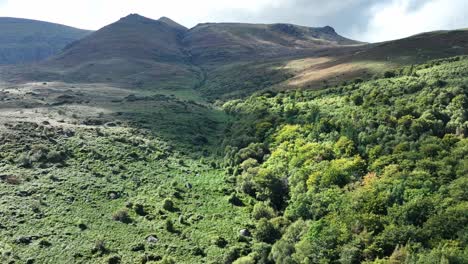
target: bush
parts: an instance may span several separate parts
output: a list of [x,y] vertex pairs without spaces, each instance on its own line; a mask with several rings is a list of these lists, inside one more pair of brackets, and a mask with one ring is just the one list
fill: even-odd
[[223,262],[226,263],[232,263],[237,259],[240,257],[242,249],[240,247],[236,246],[235,247],[231,247],[226,250],[223,256]]
[[110,264],[120,264],[121,262],[121,257],[119,256],[112,256],[108,258],[107,263]]
[[278,240],[280,241],[276,242],[272,248],[271,253],[271,257],[274,261],[276,263],[294,263],[291,257],[295,251],[294,246],[295,245],[291,243],[284,240]]
[[259,220],[262,218],[270,219],[274,217],[275,217],[275,213],[274,209],[262,202],[261,202],[254,205],[252,213],[252,217],[257,220]]
[[101,240],[97,240],[96,242],[95,240],[95,244],[91,251],[93,254],[98,253],[101,255],[103,255],[109,252],[105,244],[105,241]]
[[128,223],[127,224],[132,222],[132,219],[130,217],[127,209],[123,209],[116,212],[112,215],[112,219],[116,221],[117,221],[124,223]]
[[77,225],[80,230],[83,231],[87,229],[89,227],[81,220],[79,221],[78,221]]
[[30,158],[29,155],[25,154],[21,154],[18,159],[19,166],[26,168],[28,168],[32,166],[32,163]]
[[63,162],[66,158],[66,157],[65,153],[59,151],[53,150],[51,151],[49,151],[46,156],[47,161],[52,162],[58,162],[56,163]]
[[252,252],[248,255],[251,256],[256,262],[254,263],[263,264],[271,263],[268,258],[272,248],[272,246],[266,243],[254,243],[252,246]]
[[364,101],[362,96],[358,94],[353,94],[351,97],[351,101],[352,101],[354,105],[358,106],[362,105]]
[[256,226],[256,230],[254,234],[254,238],[259,241],[267,243],[272,244],[277,240],[280,234],[279,234],[278,230],[275,229],[274,225],[265,218],[261,218],[258,222]]
[[147,215],[147,211],[146,213],[144,206],[141,204],[135,204],[134,209],[134,210],[138,215],[142,216],[146,216]]
[[384,78],[392,78],[396,77],[396,73],[393,71],[387,71],[385,72],[384,73]]
[[244,204],[240,198],[234,193],[232,194],[228,197],[228,202],[232,204],[232,205],[239,206],[243,206]]
[[220,248],[222,248],[226,247],[228,243],[226,239],[220,236],[217,236],[213,238],[212,241],[213,244]]
[[173,211],[174,209],[174,204],[172,200],[168,198],[166,198],[165,200],[164,198],[163,205],[163,209],[164,209],[168,211]]
[[168,219],[165,222],[165,228],[167,231],[173,233],[171,232],[175,232],[175,228],[172,221]]

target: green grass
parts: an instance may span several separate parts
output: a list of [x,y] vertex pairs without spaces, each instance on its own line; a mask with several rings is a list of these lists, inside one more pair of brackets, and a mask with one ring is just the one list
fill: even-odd
[[[238,231],[249,224],[247,207],[235,207],[229,203],[227,197],[234,190],[225,181],[223,172],[212,168],[209,161],[195,160],[171,150],[171,146],[160,140],[125,129],[111,128],[101,130],[98,137],[93,131],[79,131],[71,138],[55,137],[56,144],[37,138],[30,138],[38,144],[42,143],[48,150],[59,149],[67,154],[63,164],[44,161],[33,162],[32,168],[20,168],[14,153],[35,153],[22,148],[19,141],[2,146],[2,158],[1,175],[17,175],[22,183],[15,185],[0,181],[0,192],[2,196],[0,207],[0,230],[0,259],[4,262],[15,260],[21,264],[32,258],[37,263],[97,263],[115,255],[122,256],[122,263],[139,263],[144,255],[171,256],[179,263],[218,263],[222,260],[225,250],[213,244],[213,238],[222,237],[228,241],[228,248],[237,244]],[[113,220],[113,214],[126,208],[132,221],[128,224]],[[108,252],[102,255],[91,252],[97,241],[103,241]],[[167,198],[172,200],[176,209],[172,211],[163,210],[162,203]],[[138,203],[142,205],[147,216],[139,216],[134,209]],[[167,232],[164,224],[169,220],[174,224],[175,232]],[[150,234],[158,238],[158,243],[150,243],[145,240]],[[30,243],[17,243],[20,237],[31,238]],[[141,244],[146,248],[141,251],[131,251],[134,247]],[[194,256],[195,249],[200,249],[204,256]],[[28,130],[15,133],[25,133],[31,137]],[[179,223],[180,215],[184,219],[183,224]],[[186,187],[189,182],[193,188]]]
[[[202,101],[198,101],[197,95],[189,92],[183,93],[169,93],[177,96],[169,96],[161,95],[158,90],[158,93],[145,97],[146,99],[129,102],[113,103],[106,107],[118,114],[111,117],[128,122],[133,126],[148,129],[152,133],[169,141],[174,145],[188,149],[193,149],[201,151],[207,148],[216,147],[222,138],[222,134],[228,117],[224,112],[213,107]],[[189,100],[181,100],[185,98]]]

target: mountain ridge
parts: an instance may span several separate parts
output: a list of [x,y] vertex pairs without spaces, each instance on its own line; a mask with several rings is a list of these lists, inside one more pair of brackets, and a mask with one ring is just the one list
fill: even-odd
[[62,52],[35,65],[4,69],[1,73],[5,81],[23,82],[28,81],[52,81],[113,83],[125,86],[175,90],[186,89],[196,89],[203,86],[212,71],[220,66],[236,63],[257,60],[267,60],[315,53],[324,48],[345,46],[358,43],[340,36],[330,27],[314,28],[283,24],[262,25],[246,24],[231,24],[227,27],[221,23],[200,25],[189,29],[166,17],[156,20],[136,14],[131,14],[67,45]]
[[1,34],[0,43],[0,64],[8,64],[31,63],[37,62],[58,53],[67,45],[91,33],[91,31],[76,28],[55,23],[29,19],[6,17],[0,17],[0,30]]
[[464,54],[467,48],[463,41],[467,31],[441,31],[425,33],[403,39],[379,43],[364,43],[346,38],[338,34],[332,26],[316,27],[307,27],[284,23],[268,24],[237,23],[233,22],[213,23],[201,23],[189,29],[166,17],[162,17],[156,20],[136,14],[131,14],[68,45],[61,53],[37,64],[29,67],[4,68],[0,73],[4,81],[26,82],[31,81],[52,81],[112,83],[127,87],[144,88],[160,90],[184,90],[201,94],[210,99],[227,98],[250,94],[256,91],[269,88],[282,90],[294,87],[318,89],[356,78],[369,78],[376,74],[381,74],[384,70],[444,57]]

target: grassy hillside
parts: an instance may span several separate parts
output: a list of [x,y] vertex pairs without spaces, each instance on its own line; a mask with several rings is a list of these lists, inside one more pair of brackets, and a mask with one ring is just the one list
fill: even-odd
[[382,74],[385,71],[402,67],[408,65],[423,63],[430,60],[468,54],[468,44],[466,41],[468,34],[468,30],[456,30],[452,31],[438,31],[421,34],[403,39],[368,45],[360,50],[356,50],[341,56],[332,55],[322,56],[324,60],[308,60],[308,58],[290,61],[286,62],[283,67],[295,76],[278,85],[281,89],[295,88],[299,87],[306,88],[317,88],[325,86],[331,86],[358,78],[368,79],[378,73]]
[[339,263],[466,263],[466,219],[467,141],[467,81],[468,57],[457,57],[404,68],[366,82],[358,80],[353,83],[319,91],[262,92],[246,99],[230,101],[224,105],[224,113],[202,101],[196,94],[181,92],[170,95],[171,91],[131,90],[96,84],[38,83],[16,86],[3,86],[0,95],[0,154],[0,260],[6,263]]
[[[162,141],[130,129],[121,128],[62,130],[44,125],[36,126],[26,122],[13,128],[2,146],[2,164],[0,189],[2,193],[1,205],[0,258],[3,262],[32,263],[117,263],[117,258],[124,263],[144,263],[169,257],[183,263],[206,262],[218,263],[222,260],[226,245],[233,246],[237,244],[239,231],[248,225],[247,211],[229,204],[230,186],[225,183],[222,172],[212,168],[208,162],[201,162],[171,150],[171,146]],[[36,130],[43,130],[44,134],[33,135]]]
[[[226,100],[247,96],[256,91],[267,89],[274,89],[278,91],[293,89],[320,89],[330,87],[357,79],[367,80],[376,75],[381,75],[385,72],[434,59],[460,55],[468,54],[468,45],[465,40],[468,36],[468,31],[464,30],[430,32],[399,40],[376,44],[335,46],[328,44],[324,46],[317,45],[312,42],[307,42],[312,46],[292,53],[278,51],[285,47],[278,48],[268,47],[270,52],[276,51],[276,58],[271,58],[266,53],[262,55],[261,50],[247,59],[243,58],[241,47],[246,47],[246,50],[254,50],[244,45],[237,45],[237,40],[242,39],[242,43],[253,43],[237,36],[248,33],[247,29],[238,31],[234,24],[229,24],[226,30],[225,24],[200,26],[200,36],[207,38],[221,39],[216,45],[223,48],[211,49],[223,54],[209,54],[210,46],[199,47],[203,56],[213,56],[222,60],[217,62],[208,58],[198,58],[209,63],[199,65],[204,72],[205,80],[196,89],[213,101],[217,99]],[[229,36],[236,36],[231,39],[216,34],[225,34]],[[251,38],[262,34],[250,33]],[[221,52],[224,48],[229,49],[228,53]],[[234,56],[237,60],[231,61],[229,56]],[[229,46],[221,41],[229,41]],[[217,27],[223,30],[216,31]]]
[[[465,137],[468,132],[468,57],[454,57],[403,69],[368,82],[358,82],[321,91],[264,92],[243,100],[232,101],[225,104],[224,109],[238,117],[228,129],[224,160],[226,171],[237,184],[237,190],[256,201],[252,214],[257,221],[255,235],[256,243],[267,243],[271,250],[267,258],[274,263],[464,263],[468,262],[467,241],[468,227],[466,186],[468,179],[468,141]],[[269,263],[252,252],[237,263]]]
[[37,62],[53,55],[57,54],[66,46],[71,43],[88,35],[90,31],[78,29],[57,24],[33,20],[4,17],[0,19],[0,64],[15,64]]
[[226,118],[225,114],[203,104],[190,94],[156,94],[144,91],[135,91],[94,84],[32,83],[27,85],[3,87],[0,93],[0,194],[0,263],[147,263],[163,260],[167,263],[218,263],[229,257],[229,247],[244,247],[239,241],[239,231],[252,225],[248,215],[248,208],[239,206],[232,184],[226,182],[223,171],[219,169],[219,158],[215,156]]

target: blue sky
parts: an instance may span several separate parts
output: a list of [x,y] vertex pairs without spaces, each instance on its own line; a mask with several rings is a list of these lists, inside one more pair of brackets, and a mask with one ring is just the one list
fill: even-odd
[[442,29],[468,28],[468,0],[311,0],[178,0],[165,1],[159,0],[5,0],[0,0],[0,16],[18,17],[35,19],[59,23],[86,29],[98,29],[131,13],[138,13],[145,16],[156,19],[162,16],[167,16],[188,27],[204,22],[231,22],[276,23],[283,22],[311,26],[322,26],[329,25],[335,28],[338,33],[358,40],[374,42],[400,38],[423,32]]

